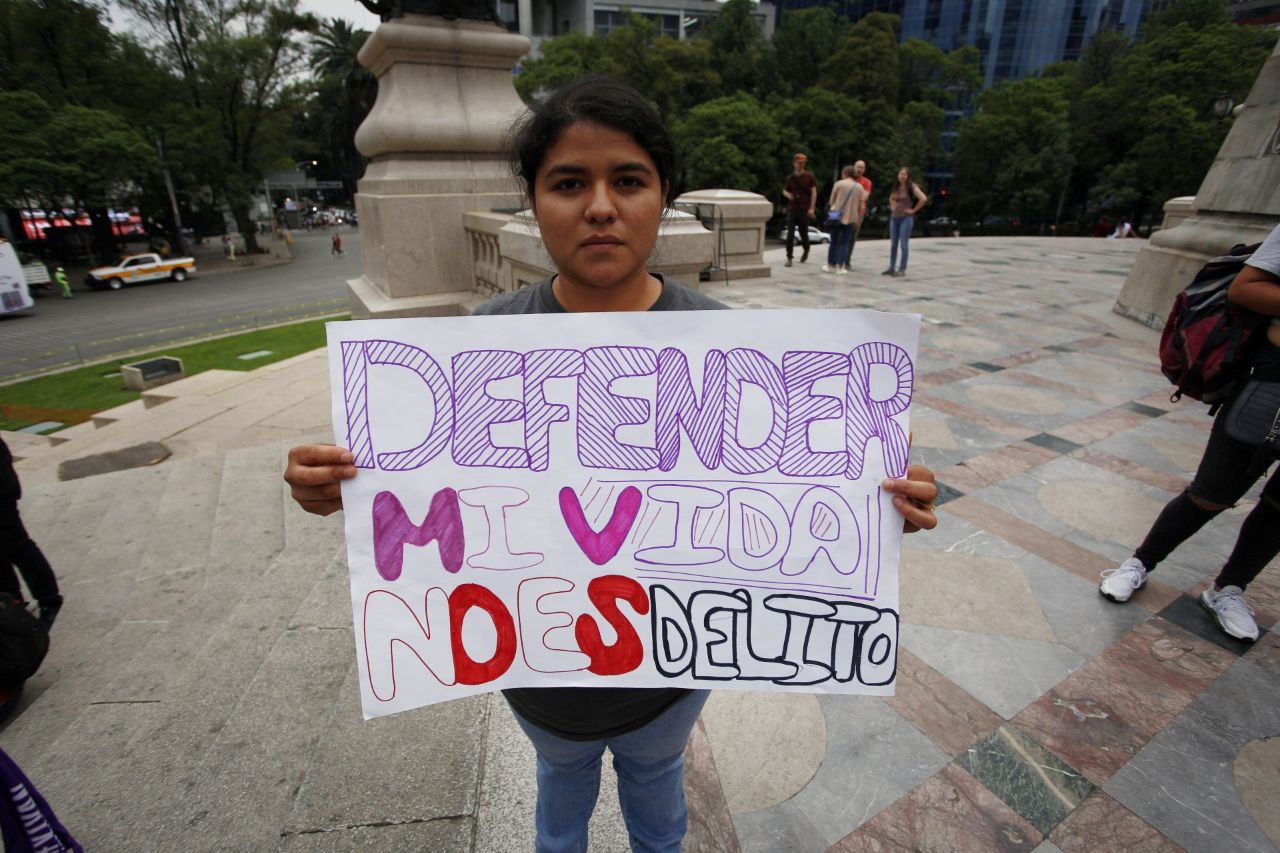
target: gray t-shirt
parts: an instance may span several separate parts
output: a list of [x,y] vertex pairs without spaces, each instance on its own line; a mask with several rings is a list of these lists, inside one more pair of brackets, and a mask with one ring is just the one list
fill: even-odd
[[[519,290],[498,296],[483,303],[473,310],[473,315],[533,314],[544,313],[565,313],[566,309],[556,299],[552,286],[553,277],[531,284]],[[687,286],[658,274],[653,274],[663,283],[663,290],[658,300],[647,310],[654,311],[711,310],[728,308],[729,307]]]
[[[1277,225],[1266,239],[1245,264],[1265,271],[1280,277],[1280,225]],[[1280,325],[1280,317],[1274,317],[1271,321],[1271,325]]]
[[[565,739],[580,741],[608,738],[634,731],[646,725],[691,692],[683,688],[545,687],[541,688],[513,688],[502,691],[506,699],[519,716],[540,728]],[[551,277],[512,292],[498,296],[476,307],[474,315],[566,313],[554,295]],[[649,311],[712,310],[729,307],[671,279],[655,274],[663,284],[662,294]]]

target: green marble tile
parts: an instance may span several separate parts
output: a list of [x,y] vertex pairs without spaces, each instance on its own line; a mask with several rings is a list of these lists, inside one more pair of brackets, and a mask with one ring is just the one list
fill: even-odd
[[1021,816],[1046,835],[1078,805],[1094,793],[1095,786],[1067,764],[1011,725],[1005,725],[985,740],[960,755],[956,761]]

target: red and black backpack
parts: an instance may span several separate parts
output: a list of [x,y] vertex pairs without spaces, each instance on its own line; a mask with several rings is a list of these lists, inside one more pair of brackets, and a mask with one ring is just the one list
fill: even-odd
[[1175,402],[1183,396],[1216,405],[1230,399],[1247,375],[1258,345],[1264,338],[1268,318],[1227,301],[1228,287],[1260,244],[1250,246],[1236,245],[1229,254],[1210,260],[1176,298],[1162,334],[1159,351],[1162,372],[1177,388],[1170,398]]

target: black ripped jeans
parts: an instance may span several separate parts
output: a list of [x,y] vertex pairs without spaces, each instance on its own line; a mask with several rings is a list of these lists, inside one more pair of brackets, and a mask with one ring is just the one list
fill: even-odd
[[[1255,448],[1236,442],[1225,434],[1225,418],[1231,406],[1227,402],[1218,413],[1194,480],[1188,488],[1165,506],[1134,556],[1150,570],[1219,513],[1222,509],[1204,509],[1192,497],[1223,508],[1234,505],[1267,470],[1255,465]],[[1245,519],[1235,545],[1216,580],[1218,587],[1232,585],[1244,589],[1280,551],[1280,467],[1276,467],[1262,490],[1261,499]],[[1280,379],[1280,348],[1266,345],[1255,361],[1254,377],[1268,381]]]

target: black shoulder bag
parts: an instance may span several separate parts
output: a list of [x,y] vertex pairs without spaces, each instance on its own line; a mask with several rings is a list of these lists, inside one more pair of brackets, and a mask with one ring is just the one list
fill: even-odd
[[1250,378],[1232,402],[1226,414],[1225,431],[1229,438],[1255,448],[1256,452],[1251,463],[1251,471],[1265,470],[1272,460],[1280,457],[1280,381],[1268,381]]

